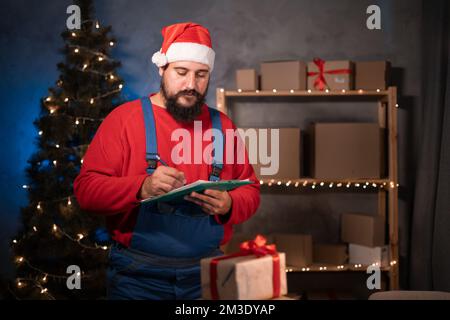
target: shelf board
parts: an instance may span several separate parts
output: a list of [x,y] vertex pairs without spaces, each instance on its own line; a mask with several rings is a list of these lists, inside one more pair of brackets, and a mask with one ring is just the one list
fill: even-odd
[[[310,272],[365,272],[370,265],[365,265],[345,264],[338,266],[339,265],[323,264],[313,264],[303,268],[286,266],[286,273],[295,272],[305,273]],[[379,269],[383,272],[387,272],[391,270],[389,266],[383,266]]]
[[242,91],[232,90],[218,89],[227,97],[240,97],[242,96],[251,97],[272,96],[270,97],[285,96],[306,96],[304,97],[313,96],[325,97],[328,96],[353,96],[384,97],[388,96],[388,90],[358,90],[336,91],[319,91],[309,90],[311,91],[303,90],[277,90],[275,93],[273,90],[265,91],[261,90],[251,91]]
[[367,189],[384,188],[394,188],[400,186],[393,181],[391,182],[388,178],[382,179],[343,179],[335,180],[323,179],[301,178],[293,178],[291,179],[265,179],[259,180],[260,185],[277,186],[311,187],[334,188],[345,188],[354,187]]

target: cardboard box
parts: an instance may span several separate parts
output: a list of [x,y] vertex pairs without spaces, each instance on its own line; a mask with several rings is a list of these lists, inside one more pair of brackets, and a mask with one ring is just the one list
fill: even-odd
[[[269,299],[273,298],[273,257],[269,255],[258,258],[252,255],[221,260],[217,266],[217,286],[219,299],[224,300],[256,300]],[[212,299],[210,283],[210,263],[213,258],[201,259],[201,277],[202,299]],[[279,254],[280,264],[280,296],[287,295],[287,288],[285,254],[280,252]]]
[[349,246],[349,264],[357,264],[368,265],[377,264],[381,267],[385,267],[389,266],[389,250],[388,246],[374,247],[369,247],[351,243]]
[[389,84],[390,68],[390,62],[386,61],[367,61],[363,62],[356,62],[355,67],[355,89],[374,90],[379,89],[381,90],[386,89]]
[[[234,233],[231,238],[229,242],[222,247],[222,249],[225,254],[229,254],[237,252],[240,250],[240,244],[246,241],[247,241],[255,239],[256,233],[255,234],[245,233]],[[264,235],[267,241],[267,244],[274,244],[273,237],[270,233],[269,235]]]
[[323,263],[337,265],[342,265],[347,263],[348,259],[347,249],[347,245],[343,244],[314,244],[313,249],[313,263]]
[[277,233],[273,235],[273,239],[278,251],[284,252],[286,255],[286,265],[290,267],[295,267],[299,268],[311,265],[313,260],[312,259],[312,236],[310,235],[295,234],[283,233]]
[[[322,90],[328,89],[331,90],[352,90],[354,86],[354,66],[352,62],[347,60],[341,60],[339,61],[325,61],[324,68],[324,72],[325,86]],[[314,84],[319,75],[318,74],[314,75],[307,75],[307,89],[314,90],[320,90],[314,86]],[[307,72],[319,72],[318,66],[313,62],[308,62],[307,68],[308,68]],[[350,73],[327,73],[327,71],[338,71],[340,70],[350,70]]]
[[259,89],[258,82],[258,77],[255,69],[240,69],[236,71],[236,89],[240,89],[244,91],[254,91]]
[[346,213],[341,215],[341,240],[344,242],[362,245],[372,247],[385,245],[385,221],[384,217],[377,215],[371,215],[356,213]]
[[282,90],[306,90],[306,64],[301,61],[273,61],[271,62],[263,62],[261,65],[261,90],[268,90],[272,91],[273,89]]
[[385,175],[385,171],[384,130],[376,123],[317,123],[310,126],[311,152],[312,159],[310,161],[312,177],[319,179],[348,179],[381,178]]
[[[247,150],[250,162],[253,166],[256,176],[260,179],[291,179],[300,178],[301,170],[301,163],[300,154],[301,146],[300,135],[301,133],[299,128],[260,129],[248,128],[243,128],[244,132],[241,136]],[[274,134],[274,144],[272,144],[272,131]],[[276,134],[273,130],[278,130],[278,140]],[[267,155],[267,159],[263,158]]]

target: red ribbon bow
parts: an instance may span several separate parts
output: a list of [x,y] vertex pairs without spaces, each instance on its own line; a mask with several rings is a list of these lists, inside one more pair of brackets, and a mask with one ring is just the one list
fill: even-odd
[[315,63],[319,70],[318,72],[309,72],[308,71],[307,76],[313,76],[318,75],[314,82],[314,87],[315,89],[323,91],[328,85],[325,79],[324,74],[350,74],[352,70],[348,69],[341,69],[329,70],[325,71],[324,69],[325,65],[325,61],[319,58],[315,58],[314,60],[313,58],[314,65]]
[[251,240],[241,243],[239,252],[225,256],[214,258],[210,261],[210,281],[211,295],[213,300],[219,299],[218,291],[217,286],[217,266],[219,261],[233,258],[243,256],[256,255],[258,258],[264,256],[268,255],[272,255],[273,259],[273,298],[280,296],[280,262],[279,255],[274,244],[270,245],[266,245],[267,241],[265,237],[261,235],[257,235],[254,240]]

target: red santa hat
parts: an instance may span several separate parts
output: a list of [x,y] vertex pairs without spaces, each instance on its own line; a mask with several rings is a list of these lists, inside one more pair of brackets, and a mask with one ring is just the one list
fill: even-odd
[[171,62],[178,61],[192,61],[207,64],[212,72],[214,64],[215,53],[212,48],[211,38],[208,29],[198,24],[189,22],[187,23],[178,23],[164,27],[161,31],[164,39],[160,50],[153,54],[152,60],[158,67],[162,67]]

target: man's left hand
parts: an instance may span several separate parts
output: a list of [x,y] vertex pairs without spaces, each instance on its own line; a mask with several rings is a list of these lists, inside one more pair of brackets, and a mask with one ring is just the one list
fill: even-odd
[[227,191],[223,191],[210,189],[206,189],[203,194],[192,192],[189,196],[185,196],[184,199],[192,202],[200,206],[203,211],[211,215],[223,215],[227,214],[230,210],[232,205],[232,199]]

